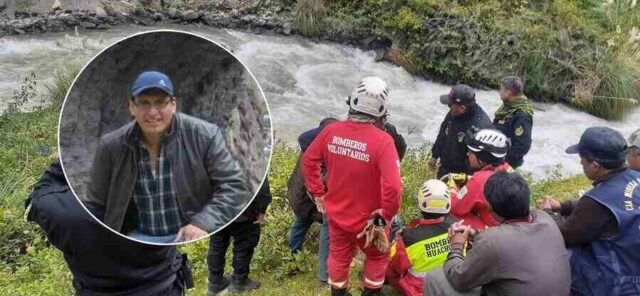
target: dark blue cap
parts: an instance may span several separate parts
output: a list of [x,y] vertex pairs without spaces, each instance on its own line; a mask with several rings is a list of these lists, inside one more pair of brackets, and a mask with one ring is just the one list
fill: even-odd
[[467,85],[459,84],[454,86],[451,90],[449,94],[443,95],[440,96],[440,102],[445,105],[457,104],[464,105],[468,105],[476,102],[475,97],[475,93],[474,89]]
[[573,145],[567,148],[566,153],[573,154],[579,153],[596,161],[603,162],[617,162],[624,161],[626,157],[627,146],[627,142],[620,132],[607,127],[590,127],[583,133],[578,144]]
[[134,82],[131,90],[132,96],[138,96],[143,92],[150,89],[159,89],[165,92],[170,96],[174,96],[172,80],[165,74],[160,72],[154,71],[147,71],[142,73],[138,76]]

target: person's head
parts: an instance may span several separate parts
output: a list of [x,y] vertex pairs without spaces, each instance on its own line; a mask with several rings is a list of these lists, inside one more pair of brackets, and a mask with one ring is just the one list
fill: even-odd
[[327,126],[329,124],[333,122],[338,121],[336,118],[331,117],[327,117],[323,119],[322,119],[319,124],[319,127],[323,128]]
[[352,114],[356,113],[365,114],[375,119],[382,117],[387,111],[387,103],[389,91],[386,83],[381,78],[373,76],[369,76],[362,79],[354,88],[347,100],[347,105],[349,105],[350,109],[349,113]]
[[608,175],[610,171],[624,167],[627,153],[627,143],[623,136],[616,130],[606,127],[589,127],[582,135],[578,144],[572,145],[566,149],[566,153],[573,154],[579,154],[581,159],[581,163],[584,172],[587,177],[592,180],[598,180]]
[[385,130],[385,126],[387,125],[388,121],[389,114],[387,111],[385,114],[378,118],[377,119],[374,124],[377,127],[382,130]]
[[472,130],[468,133],[467,138],[468,157],[470,166],[475,170],[479,170],[488,165],[496,166],[504,163],[507,154],[510,147],[510,140],[503,134],[500,131],[492,129],[482,129],[476,132]]
[[630,167],[635,170],[640,170],[640,128],[632,133],[628,140],[628,144],[627,161]]
[[435,179],[425,181],[420,187],[417,196],[418,205],[424,218],[431,219],[440,217],[448,214],[451,208],[450,191],[447,185],[442,181]]
[[162,73],[155,71],[148,71],[140,74],[134,82],[131,91],[132,96],[129,105],[130,112],[146,137],[157,137],[167,131],[171,126],[173,115],[176,111],[176,100],[173,90],[173,85],[169,77]]
[[521,78],[516,76],[506,76],[501,79],[501,88],[499,92],[501,100],[505,101],[510,100],[516,97],[523,95],[524,84]]
[[462,115],[466,113],[476,104],[475,95],[475,91],[469,85],[459,84],[454,86],[448,94],[442,95],[440,97],[440,102],[445,105],[448,105],[450,110],[451,114],[455,117]]
[[496,172],[488,179],[484,186],[484,194],[496,220],[501,222],[505,220],[528,218],[530,212],[530,189],[525,179],[517,173],[501,172]]

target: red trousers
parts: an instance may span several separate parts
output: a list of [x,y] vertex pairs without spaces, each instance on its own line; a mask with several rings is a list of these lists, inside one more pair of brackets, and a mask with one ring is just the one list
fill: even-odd
[[[337,226],[329,218],[329,255],[328,262],[329,284],[336,288],[344,288],[348,286],[349,278],[349,268],[358,248],[365,254],[366,258],[364,264],[364,276],[362,280],[363,287],[374,289],[382,287],[384,282],[386,270],[389,263],[389,252],[380,252],[372,245],[365,249],[365,236],[357,240],[358,233],[354,233],[345,231]],[[390,228],[386,227],[386,234],[388,239],[390,233]]]
[[386,279],[390,284],[404,295],[407,296],[423,296],[423,283],[424,279],[416,277],[408,273],[404,275],[398,274],[393,268],[389,268],[386,273]]

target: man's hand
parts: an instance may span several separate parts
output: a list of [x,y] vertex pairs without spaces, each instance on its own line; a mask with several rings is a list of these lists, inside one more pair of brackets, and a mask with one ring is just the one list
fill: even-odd
[[192,224],[188,224],[180,228],[180,229],[176,236],[176,238],[174,242],[182,242],[194,240],[201,238],[209,234],[207,232]]
[[431,158],[428,163],[428,165],[429,169],[434,170],[437,168],[437,159]]
[[549,210],[553,212],[560,212],[562,209],[561,203],[553,198],[551,197],[545,197],[547,198],[537,200],[536,203],[536,208],[542,210]]
[[324,214],[325,212],[324,204],[324,200],[325,196],[322,196],[318,197],[314,197],[315,204],[318,211],[319,212]]
[[265,217],[265,214],[259,213],[256,217],[255,221],[252,223],[256,224],[265,225],[267,224],[267,221]]
[[476,231],[468,225],[464,225],[461,223],[465,220],[462,220],[453,224],[452,224],[448,231],[448,235],[450,240],[451,245],[460,244],[464,245],[467,241],[472,240],[476,233]]

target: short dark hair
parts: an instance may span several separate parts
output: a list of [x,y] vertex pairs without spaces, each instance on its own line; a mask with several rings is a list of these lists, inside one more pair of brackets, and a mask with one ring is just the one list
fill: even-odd
[[501,83],[502,85],[505,89],[510,91],[513,95],[522,95],[523,93],[524,84],[521,78],[516,76],[506,76],[501,79]]
[[501,217],[507,219],[518,219],[528,217],[530,205],[530,189],[525,179],[517,173],[510,173],[502,171],[494,173],[486,182],[484,188],[484,192],[486,199],[492,207],[493,211]]
[[636,146],[629,146],[628,149],[632,151],[635,155],[640,155],[640,147]]
[[589,155],[584,153],[579,153],[580,157],[587,159],[587,161],[592,162],[594,161],[604,168],[610,170],[614,170],[622,168],[626,163],[626,158],[621,158],[620,160],[616,161],[603,161],[596,159],[593,157]]
[[320,127],[324,127],[330,123],[337,121],[338,121],[338,119],[331,117],[327,117],[323,119],[322,119],[319,124]]
[[489,152],[487,151],[481,151],[475,152],[470,150],[469,152],[474,153],[479,160],[486,165],[488,164],[495,165],[499,165],[505,162],[505,158],[498,158],[494,156]]

